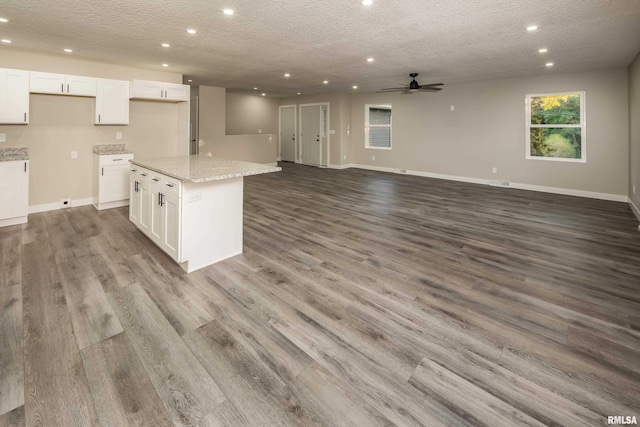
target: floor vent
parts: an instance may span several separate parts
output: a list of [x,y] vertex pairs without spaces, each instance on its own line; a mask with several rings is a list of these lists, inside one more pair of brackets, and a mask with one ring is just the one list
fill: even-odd
[[508,187],[510,186],[510,182],[506,181],[491,180],[489,183],[489,185],[494,186],[504,187]]

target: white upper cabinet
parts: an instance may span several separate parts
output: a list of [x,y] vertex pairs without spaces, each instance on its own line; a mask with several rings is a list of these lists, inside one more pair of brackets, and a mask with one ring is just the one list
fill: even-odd
[[39,72],[30,72],[30,93],[37,93],[81,96],[92,97],[96,97],[97,84],[95,78]]
[[131,87],[130,98],[135,99],[140,99],[175,102],[188,101],[190,100],[190,86],[186,85],[160,82],[141,80],[133,80]]
[[95,125],[129,125],[129,82],[120,80],[98,79],[97,86],[95,116]]
[[0,124],[28,124],[29,118],[29,71],[6,69],[0,69]]

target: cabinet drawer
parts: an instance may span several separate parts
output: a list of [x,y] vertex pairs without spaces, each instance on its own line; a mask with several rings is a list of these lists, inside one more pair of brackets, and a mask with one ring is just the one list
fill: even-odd
[[124,165],[129,164],[129,160],[133,158],[133,154],[117,154],[111,155],[99,155],[99,166]]
[[164,176],[164,185],[165,193],[174,195],[178,197],[181,197],[181,181],[170,177],[169,177]]

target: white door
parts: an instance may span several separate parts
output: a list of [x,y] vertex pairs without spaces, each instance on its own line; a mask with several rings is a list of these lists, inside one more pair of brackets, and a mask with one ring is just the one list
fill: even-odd
[[125,164],[121,165],[105,166],[101,168],[101,176],[99,182],[99,203],[104,203],[123,200],[127,200],[129,193],[129,184],[130,166]]
[[140,195],[140,208],[139,227],[145,234],[149,235],[150,233],[152,195],[150,185],[150,179],[149,172],[145,171],[141,171],[140,173],[138,186]]
[[164,98],[168,100],[181,101],[190,101],[190,86],[182,84],[176,84],[166,83],[164,86]]
[[129,189],[130,193],[129,216],[130,221],[139,227],[140,219],[140,196],[141,196],[137,170],[132,169],[130,173],[130,184]]
[[29,102],[29,72],[20,70],[6,69],[0,69],[0,124],[28,124]]
[[65,93],[65,75],[59,74],[39,72],[30,72],[30,92],[35,93],[61,94]]
[[164,220],[164,213],[165,211],[162,205],[162,187],[161,180],[157,177],[152,176],[150,185],[151,199],[150,213],[149,236],[153,242],[162,248]]
[[88,77],[80,76],[71,76],[69,75],[65,77],[65,87],[64,93],[72,95],[94,97],[96,96],[96,79]]
[[309,165],[321,166],[321,152],[322,148],[321,127],[322,109],[320,105],[303,106],[301,108],[301,127],[300,131],[301,141],[301,163]]
[[95,124],[120,124],[125,125],[129,124],[129,81],[99,79],[97,83]]
[[137,80],[133,80],[131,87],[131,92],[130,94],[131,98],[148,99],[155,99],[159,100],[164,99],[164,88],[163,83],[159,82],[151,81]]
[[292,162],[296,161],[296,106],[281,106],[280,109],[280,157],[282,161],[287,161]]

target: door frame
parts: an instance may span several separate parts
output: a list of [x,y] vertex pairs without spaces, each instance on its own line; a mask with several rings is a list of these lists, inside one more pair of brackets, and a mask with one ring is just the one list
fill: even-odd
[[295,139],[294,150],[294,163],[300,163],[298,152],[298,134],[297,111],[296,104],[291,104],[289,105],[279,105],[278,124],[278,147],[277,160],[281,162],[281,139],[282,137],[281,124],[282,108],[293,107],[294,111],[294,135]]
[[[320,165],[322,167],[330,168],[330,137],[331,133],[330,118],[330,102],[325,102],[309,103],[303,104],[299,104],[300,113],[300,117],[302,117],[302,106],[327,106],[327,131],[326,135],[327,140],[326,159],[326,166]],[[300,126],[298,130],[298,135],[302,135],[302,120],[300,120]],[[298,138],[297,145],[301,144],[301,138]],[[300,145],[298,153],[301,153],[301,147]],[[301,157],[297,163],[301,163]]]

